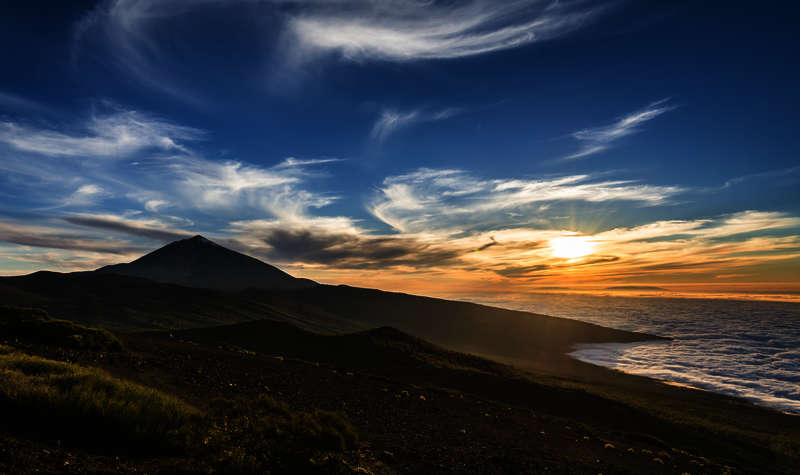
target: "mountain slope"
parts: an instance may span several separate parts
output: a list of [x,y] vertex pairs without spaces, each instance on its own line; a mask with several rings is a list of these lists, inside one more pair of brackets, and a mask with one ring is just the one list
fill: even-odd
[[[282,322],[264,320],[220,327],[180,331],[119,334],[124,350],[112,352],[40,344],[22,338],[0,352],[19,351],[53,360],[99,368],[115,378],[150,387],[194,406],[205,414],[197,435],[209,435],[202,444],[190,444],[175,453],[137,453],[134,445],[111,451],[99,442],[83,441],[67,431],[57,445],[41,423],[30,431],[0,423],[0,473],[286,473],[562,473],[668,474],[681,473],[795,473],[798,424],[789,416],[716,394],[674,387],[605,370],[614,381],[637,380],[636,384],[626,386],[625,398],[609,397],[607,385],[592,387],[521,372],[480,358],[451,352],[388,327],[337,336],[313,334]],[[308,453],[309,443],[296,444],[295,425],[272,425],[283,414],[318,414],[317,409],[342,413],[353,425],[362,443],[345,452]],[[326,462],[317,471],[274,469],[282,459]],[[312,422],[310,434],[326,436],[335,419],[304,417],[289,422]],[[35,377],[50,366],[37,364]],[[633,395],[642,397],[645,404],[634,404]]]
[[456,351],[523,360],[530,362],[548,360],[566,353],[577,343],[625,343],[670,339],[642,333],[618,330],[567,318],[561,318],[470,303],[392,292],[346,286],[320,285],[316,287],[287,292],[268,292],[248,291],[243,294],[268,304],[272,307],[306,315],[324,322],[328,315],[335,315],[364,328],[389,326],[439,345]]
[[460,302],[352,287],[323,285],[292,277],[265,263],[217,245],[199,236],[170,244],[131,263],[105,267],[97,271],[68,274],[41,272],[25,276],[0,278],[0,296],[7,304],[37,307],[79,322],[119,330],[176,329],[208,326],[262,319],[283,320],[307,330],[330,334],[390,326],[453,350],[540,363],[547,366],[577,343],[630,342],[659,339],[655,336],[616,330],[577,321]]
[[218,245],[199,235],[194,237],[173,242],[130,263],[110,265],[97,270],[98,273],[110,273],[143,278],[157,282],[178,284],[183,286],[228,291],[242,290],[248,288],[277,289],[293,289],[309,287],[316,285],[313,281],[295,278],[275,267],[259,260]]

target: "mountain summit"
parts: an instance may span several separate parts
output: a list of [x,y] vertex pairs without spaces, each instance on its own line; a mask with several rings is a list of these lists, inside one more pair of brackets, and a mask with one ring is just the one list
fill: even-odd
[[317,284],[313,281],[294,277],[273,266],[254,258],[219,245],[197,234],[197,236],[173,242],[131,262],[106,266],[97,270],[98,273],[110,273],[144,278],[158,282],[174,283],[182,286],[231,291],[249,288],[280,289],[290,289],[310,287]]

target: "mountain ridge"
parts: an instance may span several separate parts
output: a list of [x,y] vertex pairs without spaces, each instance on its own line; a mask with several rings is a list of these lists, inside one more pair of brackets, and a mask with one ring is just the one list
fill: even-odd
[[250,288],[267,289],[296,289],[316,286],[316,282],[306,279],[296,278],[274,266],[247,255],[224,247],[200,235],[172,242],[129,263],[113,264],[97,269],[97,273],[107,273],[144,278],[155,282],[170,283],[190,287],[211,289],[225,291],[236,291]]
[[[540,365],[567,352],[577,343],[627,343],[665,339],[657,336],[603,327],[580,321],[443,299],[341,285],[318,284],[296,279],[265,263],[215,244],[199,236],[167,245],[131,263],[107,267],[94,271],[65,274],[41,272],[23,276],[0,278],[0,296],[9,304],[41,308],[76,321],[121,331],[193,328],[238,323],[267,318],[287,321],[306,330],[331,334],[356,331],[388,326],[455,351],[519,360],[532,365]],[[265,272],[270,279],[256,279]],[[254,276],[245,272],[254,267]],[[220,280],[236,279],[233,283]]]

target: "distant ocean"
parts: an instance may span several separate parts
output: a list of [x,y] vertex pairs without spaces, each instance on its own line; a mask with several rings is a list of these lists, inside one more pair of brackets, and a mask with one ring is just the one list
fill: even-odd
[[637,344],[607,344],[579,345],[571,355],[580,360],[630,373],[744,398],[759,404],[800,415],[800,303],[714,299],[623,297],[560,293],[534,293],[524,300],[484,302],[491,305],[580,320],[613,328],[672,337],[674,341]]

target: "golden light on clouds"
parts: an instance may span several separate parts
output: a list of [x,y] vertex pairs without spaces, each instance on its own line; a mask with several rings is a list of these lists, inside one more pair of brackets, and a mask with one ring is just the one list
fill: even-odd
[[583,236],[564,236],[549,240],[550,251],[554,257],[571,259],[583,257],[594,252],[595,244],[589,237]]
[[[583,230],[573,227],[513,227],[467,233],[459,228],[435,229],[422,233],[371,234],[346,217],[309,218],[304,221],[253,220],[233,222],[228,236],[209,236],[221,244],[279,266],[291,274],[331,284],[344,284],[456,299],[505,299],[541,290],[602,291],[614,286],[650,286],[682,291],[722,292],[726,295],[776,294],[800,296],[800,217],[778,212],[747,211],[692,220],[662,220],[631,227]],[[108,264],[130,261],[152,249],[147,242],[141,243],[128,239],[114,239],[52,225],[34,225],[0,222],[0,263],[6,266],[2,274],[20,274],[44,268],[61,271],[91,270]],[[189,230],[177,228],[151,218],[132,218],[101,214],[72,215],[65,221],[77,227],[122,230],[130,235],[168,240],[190,234]]]

